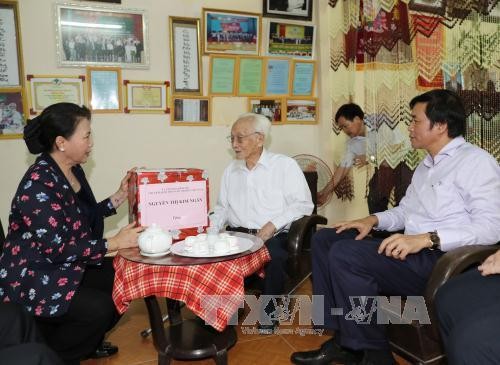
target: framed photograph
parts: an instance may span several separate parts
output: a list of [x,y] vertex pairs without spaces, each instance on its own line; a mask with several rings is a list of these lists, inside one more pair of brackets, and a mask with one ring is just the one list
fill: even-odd
[[319,108],[317,98],[286,98],[286,123],[295,124],[315,124],[319,121],[318,116]]
[[22,90],[2,89],[4,90],[0,90],[0,139],[5,139],[22,138],[27,114],[27,106],[25,100],[24,95]]
[[238,73],[237,92],[238,96],[256,96],[263,95],[264,87],[264,59],[260,57],[246,56],[240,56],[238,62]]
[[277,96],[278,95],[289,96],[290,73],[290,69],[291,59],[287,58],[266,58],[265,85],[265,94]]
[[216,9],[209,9],[203,8],[203,24],[204,36],[203,34],[204,53],[221,53],[236,54],[259,55],[260,45],[261,15],[256,13],[238,12]]
[[0,88],[17,87],[22,87],[24,78],[23,71],[22,53],[21,46],[21,37],[19,27],[19,12],[17,2],[0,0],[0,47],[1,51],[0,62]]
[[86,105],[85,90],[85,76],[45,75],[27,75],[28,87],[28,92],[30,104],[30,115],[35,115],[39,113],[49,106],[56,103],[63,102],[68,102],[82,105]]
[[215,55],[211,55],[209,65],[209,94],[213,95],[228,96],[235,95],[235,89],[237,65],[237,56]]
[[173,94],[186,94],[201,95],[203,91],[202,82],[202,73],[201,69],[202,65],[200,53],[201,52],[200,31],[200,20],[196,18],[169,17],[170,29],[170,43],[172,90]]
[[137,81],[124,80],[125,92],[125,104],[124,113],[131,113],[135,112],[142,113],[169,113],[168,103],[167,105],[169,81],[159,82]]
[[172,103],[171,124],[179,126],[209,126],[211,123],[211,97],[175,96],[172,99]]
[[56,4],[56,15],[57,55],[59,66],[65,67],[100,66],[119,66],[123,68],[149,68],[149,56],[147,27],[148,21],[144,10],[134,9],[125,9],[114,7],[97,6],[92,7],[62,4]]
[[409,5],[409,9],[421,12],[425,12],[430,13],[441,15],[445,15],[446,9],[446,0],[410,0]]
[[117,67],[87,67],[88,88],[90,109],[96,113],[105,113],[122,112],[122,103],[121,86],[122,82],[121,75],[121,69]]
[[291,56],[295,58],[312,59],[314,58],[315,39],[315,26],[297,23],[289,23],[270,21],[269,24],[269,30],[266,39],[266,47],[265,45],[266,54],[272,56]]
[[263,17],[284,18],[301,20],[312,21],[313,0],[263,0]]
[[283,124],[283,114],[284,102],[283,98],[249,98],[249,112],[263,115],[267,117],[273,124],[278,125]]
[[310,61],[294,60],[292,64],[291,94],[291,95],[296,96],[313,96],[314,92],[316,69],[316,65],[315,61]]

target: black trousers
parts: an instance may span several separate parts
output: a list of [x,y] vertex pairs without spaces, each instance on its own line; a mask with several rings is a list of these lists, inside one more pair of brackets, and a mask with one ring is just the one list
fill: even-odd
[[481,276],[480,272],[475,268],[454,278],[447,283],[438,291],[436,299],[436,308],[439,320],[441,334],[445,347],[449,364],[458,365],[477,365],[500,364],[500,342],[499,338],[500,318],[500,275]]
[[50,347],[59,354],[66,364],[79,364],[80,360],[93,353],[102,341],[106,332],[110,330],[118,321],[120,317],[116,310],[112,297],[112,292],[114,277],[114,270],[112,264],[112,258],[105,258],[101,266],[87,266],[82,283],[73,297],[67,313],[61,316],[48,318],[36,317],[37,324]]
[[428,278],[437,259],[442,255],[441,251],[423,250],[419,253],[410,255],[403,261],[378,254],[377,250],[382,239],[373,238],[358,241],[354,240],[357,231],[352,230],[337,234],[334,229],[321,229],[312,238],[312,255],[313,295],[324,295],[324,305],[313,305],[315,319],[324,316],[324,327],[335,331],[336,341],[341,345],[355,350],[380,349],[388,349],[389,345],[386,337],[385,326],[376,323],[376,315],[373,315],[370,322],[362,321],[358,324],[353,318],[354,308],[353,304],[358,304],[362,296],[375,297],[379,295],[408,296],[419,296],[423,294]]
[[4,365],[16,365],[20,364],[27,365],[62,365],[62,361],[58,357],[49,347],[45,345],[36,327],[33,317],[29,314],[25,312],[22,306],[12,303],[0,303],[0,363]]

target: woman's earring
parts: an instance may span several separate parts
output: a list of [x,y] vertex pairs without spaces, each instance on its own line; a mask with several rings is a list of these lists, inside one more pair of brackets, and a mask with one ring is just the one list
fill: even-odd
[[58,149],[62,152],[66,151],[65,150],[65,149],[61,147],[61,148]]

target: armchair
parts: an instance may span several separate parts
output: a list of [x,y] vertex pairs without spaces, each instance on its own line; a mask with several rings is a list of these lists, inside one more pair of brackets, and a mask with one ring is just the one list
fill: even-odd
[[388,326],[388,336],[391,348],[396,353],[405,359],[413,363],[421,365],[431,365],[446,364],[445,354],[440,340],[438,323],[434,310],[434,299],[438,289],[450,279],[469,269],[478,265],[487,257],[497,251],[499,247],[497,245],[489,246],[474,245],[462,247],[448,252],[439,259],[434,268],[427,284],[424,296],[431,323],[431,324],[421,324],[415,321],[410,324],[406,325],[393,324]]

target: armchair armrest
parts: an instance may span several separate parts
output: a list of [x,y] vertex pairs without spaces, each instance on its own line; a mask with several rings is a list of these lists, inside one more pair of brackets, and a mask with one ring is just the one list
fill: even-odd
[[288,235],[288,251],[291,256],[295,255],[299,255],[302,249],[303,242],[309,230],[319,224],[323,225],[327,225],[327,219],[322,216],[313,214],[309,216],[305,216],[297,220],[292,223]]

